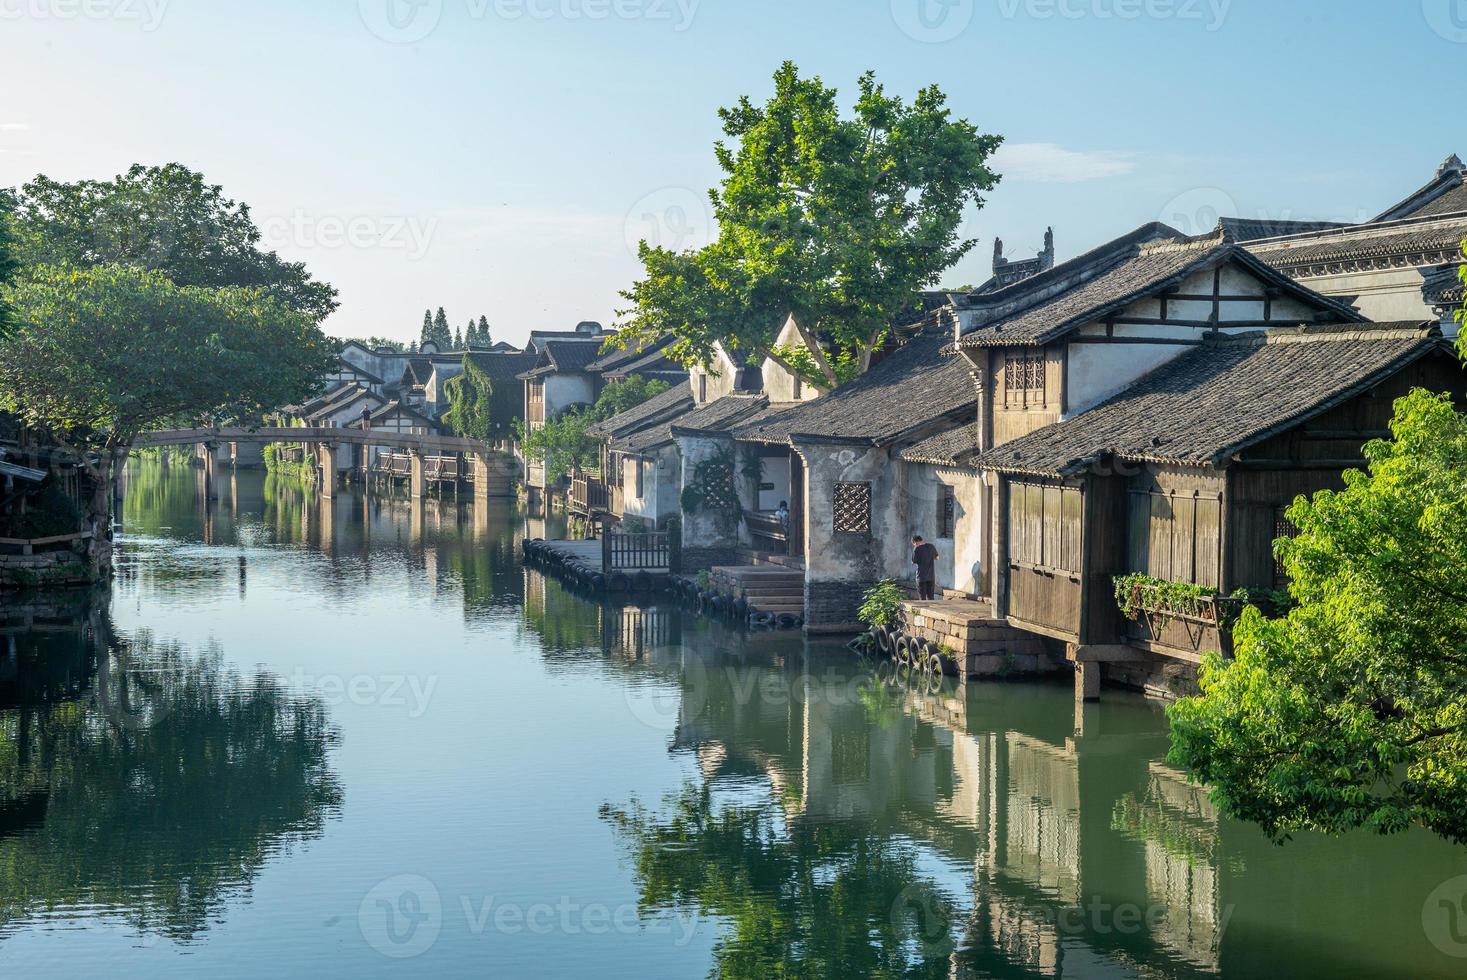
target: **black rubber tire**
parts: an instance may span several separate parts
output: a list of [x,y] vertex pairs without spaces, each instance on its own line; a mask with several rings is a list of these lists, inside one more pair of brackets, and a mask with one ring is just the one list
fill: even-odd
[[929,657],[928,662],[928,669],[934,676],[941,677],[946,675],[946,666],[942,657],[936,653],[932,653]]
[[773,614],[765,611],[754,611],[749,614],[749,621],[752,626],[764,628],[774,626],[775,618]]
[[906,666],[910,666],[913,661],[913,639],[904,635],[897,640],[896,645],[895,659],[899,665]]
[[733,602],[731,608],[731,614],[735,617],[741,619],[747,618],[749,612],[749,608],[747,599],[740,597]]
[[612,572],[607,578],[607,588],[613,592],[624,592],[628,590],[629,582],[625,573],[619,572]]
[[633,589],[638,592],[650,592],[652,588],[653,582],[652,575],[646,571],[638,571],[633,574],[631,579]]
[[799,627],[803,623],[800,617],[791,613],[781,613],[776,619],[776,623],[780,629],[794,629]]
[[873,631],[877,650],[881,655],[889,657],[893,656],[895,652],[895,635],[889,626],[879,626]]

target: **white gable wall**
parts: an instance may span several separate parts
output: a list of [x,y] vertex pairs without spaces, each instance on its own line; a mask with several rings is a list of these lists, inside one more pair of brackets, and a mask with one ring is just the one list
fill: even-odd
[[[1115,395],[1147,374],[1191,349],[1186,343],[1136,343],[1149,339],[1164,341],[1198,341],[1206,329],[1185,325],[1117,323],[1108,336],[1104,321],[1085,324],[1066,346],[1065,418],[1078,414]],[[1267,311],[1268,320],[1281,328],[1314,321],[1315,308],[1291,296],[1276,296],[1267,304],[1266,285],[1248,270],[1231,264],[1223,266],[1218,289],[1223,296],[1258,296],[1257,300],[1224,301],[1219,304],[1219,330],[1227,334],[1258,331]],[[1167,299],[1166,319],[1200,321],[1209,319],[1213,312],[1212,300]],[[1162,318],[1162,300],[1154,297],[1139,300],[1113,315],[1116,320]],[[1175,291],[1182,295],[1211,295],[1214,290],[1214,272],[1209,269],[1197,272],[1182,282]],[[1122,343],[1106,343],[1107,338],[1122,339]]]

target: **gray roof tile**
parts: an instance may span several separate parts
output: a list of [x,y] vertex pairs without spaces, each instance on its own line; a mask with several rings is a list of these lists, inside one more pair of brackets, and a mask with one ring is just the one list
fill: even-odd
[[1077,471],[1108,455],[1132,461],[1204,466],[1223,465],[1233,453],[1343,401],[1415,359],[1445,344],[1427,324],[1363,324],[1346,328],[1305,328],[1218,338],[1194,348],[1097,407],[989,450],[975,461],[983,469],[1052,476]]

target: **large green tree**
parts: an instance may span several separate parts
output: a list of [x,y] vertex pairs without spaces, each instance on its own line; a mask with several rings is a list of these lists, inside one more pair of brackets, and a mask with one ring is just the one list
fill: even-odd
[[160,272],[178,286],[252,288],[268,294],[281,304],[320,322],[339,306],[333,286],[314,280],[301,263],[292,263],[261,247],[261,235],[247,206],[225,197],[221,186],[206,183],[202,175],[176,162],[158,167],[135,166],[110,180],[55,181],[43,175],[7,194],[19,260],[24,266],[67,265],[80,268],[116,263]]
[[0,343],[0,409],[12,412],[78,453],[95,485],[92,514],[106,515],[115,454],[125,452],[140,431],[167,425],[193,425],[253,419],[314,389],[332,361],[333,347],[309,314],[291,308],[266,290],[237,287],[213,288],[177,285],[159,271],[112,264],[85,268],[45,266],[31,269],[6,291],[18,317],[15,328]]
[[[963,216],[999,180],[987,162],[1002,140],[952,116],[942,91],[925,87],[911,103],[887,93],[870,72],[860,78],[853,113],[842,115],[835,91],[786,62],[774,76],[775,95],[761,107],[746,97],[720,112],[725,139],[715,145],[724,180],[710,196],[719,231],[716,241],[701,249],[677,252],[641,243],[646,276],[625,294],[620,345],[645,344],[670,333],[677,337],[670,353],[686,362],[708,363],[715,343],[776,359],[825,389],[865,370],[896,317],[976,243],[959,235]],[[775,347],[777,335],[791,314],[802,333],[808,359]]]
[[1275,840],[1303,830],[1338,832],[1361,827],[1388,834],[1418,823],[1453,841],[1467,843],[1467,419],[1446,397],[1418,390],[1397,402],[1391,440],[1373,441],[1364,449],[1370,470],[1346,474],[1345,489],[1298,500],[1287,513],[1301,533],[1275,545],[1290,577],[1295,609],[1273,621],[1250,609],[1235,627],[1235,656],[1230,662],[1214,655],[1203,664],[1200,696],[1178,702],[1171,710],[1174,761],[1211,786],[1214,801],[1229,815],[1255,821]]

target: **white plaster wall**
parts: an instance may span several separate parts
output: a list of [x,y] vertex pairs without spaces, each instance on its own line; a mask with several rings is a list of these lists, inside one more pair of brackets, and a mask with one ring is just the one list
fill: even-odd
[[[909,492],[907,486],[907,467],[892,459],[887,450],[812,444],[799,447],[806,467],[807,580],[831,582],[872,581],[885,577],[910,578]],[[835,532],[833,525],[834,485],[839,482],[868,482],[872,483],[871,530],[868,535]]]
[[1423,281],[1420,271],[1413,267],[1399,269],[1377,270],[1304,278],[1300,282],[1312,289],[1330,296],[1356,296],[1355,306],[1374,321],[1423,320],[1434,319],[1434,314],[1422,296]]
[[[795,394],[796,376],[771,359],[764,359],[761,368],[764,391],[773,402],[809,401],[819,397],[819,389],[809,384],[802,385],[799,399]],[[792,317],[787,320],[785,325],[776,339],[776,346],[803,346],[804,341]]]
[[1192,349],[1188,346],[1087,343],[1067,344],[1068,367],[1066,401],[1068,417],[1085,411],[1112,396],[1144,375]]
[[761,511],[775,511],[781,501],[790,502],[791,480],[790,460],[787,455],[781,457],[767,457],[763,459],[763,484],[774,484],[775,490],[761,490],[758,494],[757,509]]
[[[656,458],[627,457],[623,461],[624,495],[624,515],[641,519],[649,525],[661,526],[669,517],[678,516],[680,509],[681,475],[679,458],[675,449],[670,447],[658,453]],[[642,468],[644,476],[644,492],[640,497],[636,493],[636,475],[638,466]]]
[[588,376],[576,374],[574,375],[550,375],[545,378],[545,403],[546,419],[551,418],[573,405],[590,405],[595,399],[593,383]]
[[[906,539],[909,543],[912,535],[920,535],[937,547],[940,554],[937,570],[937,587],[976,595],[980,592],[983,552],[981,521],[981,505],[982,483],[977,474],[967,471],[922,464],[898,463],[909,470],[906,484],[910,502]],[[938,512],[943,486],[954,488],[955,524],[952,537],[938,537]],[[903,578],[913,578],[915,570],[908,560]]]

